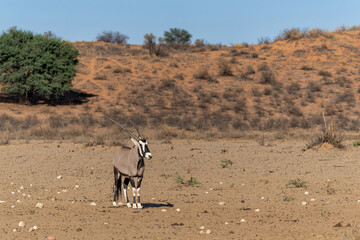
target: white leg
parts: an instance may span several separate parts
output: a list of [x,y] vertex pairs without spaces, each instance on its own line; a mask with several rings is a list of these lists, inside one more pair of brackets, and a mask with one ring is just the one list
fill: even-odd
[[142,209],[142,206],[140,202],[140,188],[137,188],[137,193],[138,199],[137,208]]
[[118,205],[116,203],[115,200],[112,204],[114,207]]
[[136,189],[134,188],[132,188],[133,196],[133,208],[137,208],[136,201]]
[[127,203],[127,207],[130,208],[131,206],[131,205],[128,200],[127,191],[125,188],[123,188],[125,201]]

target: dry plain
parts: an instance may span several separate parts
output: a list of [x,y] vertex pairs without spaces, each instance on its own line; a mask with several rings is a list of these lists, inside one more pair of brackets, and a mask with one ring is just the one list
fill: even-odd
[[[67,141],[20,141],[0,147],[1,186],[0,191],[1,201],[0,234],[0,239],[45,239],[49,236],[54,236],[58,239],[318,239],[357,239],[359,235],[359,205],[360,195],[358,178],[360,171],[358,156],[359,149],[347,142],[347,150],[337,150],[325,145],[317,150],[302,150],[305,145],[303,141],[273,141],[261,146],[256,141],[236,140],[222,140],[210,141],[189,139],[166,142],[159,140],[149,141],[154,158],[146,163],[146,174],[142,188],[142,198],[144,209],[129,209],[124,206],[112,208],[112,156],[118,147],[94,146],[87,147]],[[180,177],[185,181],[193,177],[200,183],[194,186],[178,186],[176,180]],[[307,187],[297,187],[289,185],[290,181],[298,179]],[[211,230],[210,234],[200,234],[200,226],[204,226],[204,231]],[[20,220],[26,223],[25,227],[17,227]],[[37,226],[38,230],[29,232],[29,227]],[[221,166],[227,160],[232,160],[232,164]],[[44,204],[43,208],[34,207],[39,202]]]

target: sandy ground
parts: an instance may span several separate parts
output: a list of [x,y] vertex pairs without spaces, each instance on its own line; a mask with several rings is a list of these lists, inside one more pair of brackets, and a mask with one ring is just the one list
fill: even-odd
[[[0,202],[0,239],[45,239],[49,236],[54,236],[58,239],[355,239],[360,236],[359,219],[360,194],[359,187],[360,163],[358,159],[359,148],[352,147],[349,141],[347,150],[337,150],[325,147],[318,150],[301,151],[306,142],[272,142],[262,147],[257,142],[238,140],[200,141],[186,140],[174,140],[169,143],[158,141],[150,141],[149,146],[154,156],[152,160],[146,162],[146,174],[142,187],[142,199],[145,209],[130,209],[125,206],[112,207],[112,186],[113,182],[112,157],[118,147],[86,147],[68,142],[21,142],[0,146],[0,168],[2,172],[0,176],[0,200],[5,202]],[[185,186],[178,188],[175,181],[176,176],[181,176],[185,181],[193,177],[202,184],[196,186]],[[289,186],[289,181],[298,179],[306,182],[307,188],[298,188]],[[201,226],[212,232],[208,235],[199,233]],[[221,166],[222,161],[231,160],[234,165]],[[37,226],[39,230],[28,232],[32,226]],[[26,223],[25,227],[17,227],[20,221]],[[34,207],[39,202],[44,204],[43,208]]]

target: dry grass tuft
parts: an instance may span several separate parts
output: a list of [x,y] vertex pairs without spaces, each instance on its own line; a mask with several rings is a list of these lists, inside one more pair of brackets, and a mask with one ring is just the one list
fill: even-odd
[[343,138],[343,137],[338,134],[334,133],[333,123],[329,125],[331,126],[327,126],[324,114],[323,112],[324,126],[325,124],[325,130],[321,132],[321,135],[319,135],[308,144],[307,143],[306,149],[310,149],[316,147],[316,146],[320,146],[325,143],[326,143],[330,144],[336,148],[343,149],[346,147],[342,144]]

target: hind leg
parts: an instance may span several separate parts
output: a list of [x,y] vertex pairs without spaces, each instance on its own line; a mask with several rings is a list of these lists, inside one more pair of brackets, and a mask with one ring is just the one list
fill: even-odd
[[127,193],[127,189],[130,179],[127,177],[124,178],[123,186],[124,196],[127,206],[128,207],[129,207],[130,209],[131,205],[129,201]]
[[116,202],[119,197],[119,182],[121,182],[121,176],[116,168],[114,166],[114,181],[115,179],[114,186],[114,193],[113,206],[116,206]]

